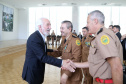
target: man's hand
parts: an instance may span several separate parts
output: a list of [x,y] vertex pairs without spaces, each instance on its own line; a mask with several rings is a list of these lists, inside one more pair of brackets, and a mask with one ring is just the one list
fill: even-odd
[[89,68],[89,64],[88,61],[86,62],[80,62],[82,63],[78,62],[74,62],[74,64],[76,67],[77,68]]
[[60,84],[66,84],[66,82],[68,78],[68,76],[64,73],[61,77]]
[[69,60],[63,60],[62,69],[64,70],[68,70],[72,72],[76,72],[75,71],[76,68],[74,64],[71,60],[67,59]]

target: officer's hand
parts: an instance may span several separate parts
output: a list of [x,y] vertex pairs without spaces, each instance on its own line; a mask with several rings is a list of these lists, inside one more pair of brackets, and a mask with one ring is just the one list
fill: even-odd
[[53,49],[53,53],[54,52],[59,50]]
[[71,60],[67,59],[69,60],[63,60],[62,69],[64,70],[68,70],[72,72],[76,72],[75,71],[76,68],[74,64]]
[[66,84],[66,82],[68,78],[68,76],[64,73],[61,77],[60,84]]

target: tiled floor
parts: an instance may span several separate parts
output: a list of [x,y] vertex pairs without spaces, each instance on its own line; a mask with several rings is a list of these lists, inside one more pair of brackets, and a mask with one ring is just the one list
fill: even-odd
[[[27,82],[23,81],[21,77],[22,73],[23,66],[25,58],[25,51],[23,51],[18,53],[17,53],[9,55],[8,55],[1,57],[0,58],[0,84],[27,84]],[[45,76],[44,83],[42,84],[60,84],[60,68],[59,68],[46,64]],[[51,48],[55,49],[57,46],[53,46],[53,47],[50,46],[49,48]]]

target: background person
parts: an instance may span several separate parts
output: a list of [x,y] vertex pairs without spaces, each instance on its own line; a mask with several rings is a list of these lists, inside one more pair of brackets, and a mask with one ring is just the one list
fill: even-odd
[[74,29],[73,34],[77,36],[77,34],[75,30]]
[[81,31],[78,36],[78,39],[79,37],[81,41],[82,39]]
[[120,41],[121,41],[121,38],[122,36],[120,32],[120,26],[118,25],[114,25],[113,28],[113,32],[116,34]]
[[[90,45],[93,38],[93,36],[89,35],[89,31],[87,27],[83,27],[82,30],[83,36],[81,44],[82,42],[82,62],[87,62],[87,60],[88,58]],[[84,80],[83,84],[93,84],[93,78],[90,74],[89,72],[89,68],[83,68],[84,78]]]

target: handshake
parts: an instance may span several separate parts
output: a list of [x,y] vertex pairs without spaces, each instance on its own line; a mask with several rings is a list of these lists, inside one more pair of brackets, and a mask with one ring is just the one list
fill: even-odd
[[71,60],[67,59],[68,60],[63,60],[62,65],[61,69],[62,68],[64,70],[69,70],[71,72],[75,72],[76,66],[75,65]]

